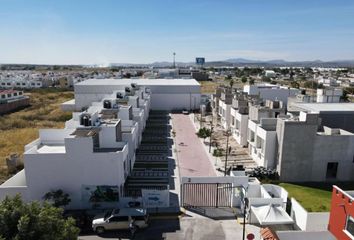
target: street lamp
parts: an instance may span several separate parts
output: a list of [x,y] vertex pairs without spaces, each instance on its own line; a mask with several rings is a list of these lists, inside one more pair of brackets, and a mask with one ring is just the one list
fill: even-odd
[[225,132],[224,136],[225,134],[227,138],[226,147],[225,163],[224,174],[225,177],[227,173],[227,165],[228,155],[231,151],[231,146],[230,149],[228,145],[229,143],[230,130],[229,129]]
[[212,116],[211,124],[210,131],[210,135],[209,140],[210,138],[209,145],[209,154],[211,151],[212,138],[213,128],[213,114]]

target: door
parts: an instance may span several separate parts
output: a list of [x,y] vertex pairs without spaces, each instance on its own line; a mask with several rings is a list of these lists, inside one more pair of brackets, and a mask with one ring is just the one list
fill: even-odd
[[328,162],[327,166],[326,177],[328,179],[335,179],[337,175],[338,163],[339,162]]
[[109,230],[118,229],[119,229],[119,220],[118,222],[119,218],[114,216],[110,218],[109,218],[106,225],[105,224],[105,229]]

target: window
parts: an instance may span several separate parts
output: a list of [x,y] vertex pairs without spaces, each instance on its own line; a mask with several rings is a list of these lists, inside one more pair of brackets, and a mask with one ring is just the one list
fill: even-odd
[[22,92],[19,92],[19,95],[22,95]]
[[5,85],[4,81],[2,84],[1,82],[1,85]]
[[23,86],[27,84],[26,83],[22,83]]
[[127,216],[120,216],[118,221],[128,221],[129,219],[129,217]]
[[1,98],[4,99],[6,98],[6,95],[1,95]]
[[327,180],[329,178],[336,178],[338,166],[338,162],[328,162],[327,167],[326,176]]
[[119,217],[111,217],[109,220],[109,222],[118,222],[119,221]]
[[347,219],[345,228],[345,232],[352,238],[354,238],[354,217],[350,216],[348,216]]
[[134,216],[134,218],[133,216],[134,220],[141,221],[145,221],[145,217],[143,216]]
[[19,84],[21,83],[16,83],[17,86],[21,85]]
[[128,221],[129,217],[128,219],[128,216],[118,216],[120,217],[116,216],[115,217],[111,217],[109,220],[109,222],[115,222],[124,221]]
[[10,84],[12,83],[7,83],[8,86],[12,85]]
[[14,96],[17,96],[17,93],[14,93]]
[[11,94],[7,94],[7,97],[11,97]]

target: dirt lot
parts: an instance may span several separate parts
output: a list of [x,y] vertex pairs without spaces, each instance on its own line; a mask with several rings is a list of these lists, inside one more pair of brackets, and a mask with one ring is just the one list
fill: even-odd
[[61,111],[60,106],[61,103],[73,98],[73,93],[68,91],[53,89],[41,89],[39,90],[34,90],[26,94],[30,95],[30,102],[31,106],[13,113],[0,116],[0,183],[7,179],[8,177],[5,159],[12,153],[16,153],[22,156],[24,147],[27,144],[38,137],[38,129],[43,128],[62,128],[65,121],[71,118],[71,113]]

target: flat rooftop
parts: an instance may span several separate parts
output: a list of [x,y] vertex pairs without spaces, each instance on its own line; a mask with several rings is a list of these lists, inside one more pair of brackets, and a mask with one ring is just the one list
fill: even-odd
[[187,85],[191,86],[200,85],[195,79],[146,79],[140,78],[142,79],[89,79],[76,84],[74,85],[83,86],[87,86],[118,85],[124,85],[126,86],[132,84],[130,83],[135,83],[142,86],[157,86],[166,85],[183,86]]
[[38,149],[37,152],[40,154],[57,153],[66,153],[66,151],[65,146],[52,146],[44,145]]
[[354,103],[294,103],[293,106],[296,107],[303,109],[304,111],[319,112],[354,112]]

